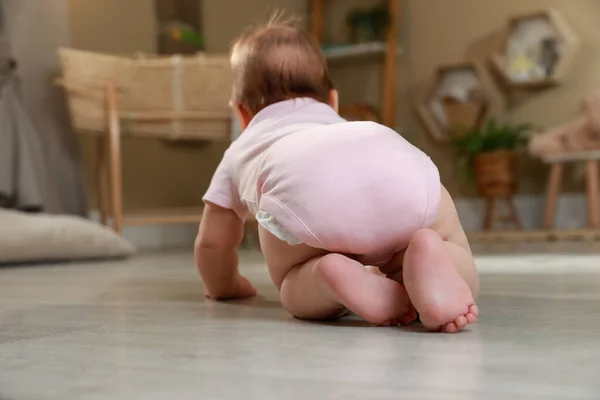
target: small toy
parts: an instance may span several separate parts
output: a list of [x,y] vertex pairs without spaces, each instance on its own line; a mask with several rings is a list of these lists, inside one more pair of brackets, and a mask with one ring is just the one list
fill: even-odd
[[174,21],[167,24],[165,30],[173,40],[181,42],[189,43],[194,44],[200,46],[204,46],[204,37],[196,30],[191,26],[182,22],[178,21]]

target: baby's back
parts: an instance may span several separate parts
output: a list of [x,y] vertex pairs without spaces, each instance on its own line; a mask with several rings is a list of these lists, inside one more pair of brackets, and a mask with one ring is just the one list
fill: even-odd
[[287,230],[306,244],[336,252],[370,256],[375,258],[384,257],[405,247],[413,233],[422,227],[430,225],[435,216],[440,188],[438,171],[428,157],[391,129],[372,122],[340,122],[298,131],[281,138],[270,147],[257,174],[258,208],[273,216]]

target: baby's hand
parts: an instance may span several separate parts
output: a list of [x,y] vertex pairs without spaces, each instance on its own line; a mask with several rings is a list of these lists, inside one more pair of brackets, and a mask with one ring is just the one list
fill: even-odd
[[208,298],[219,301],[226,300],[241,299],[246,298],[253,297],[257,295],[257,291],[255,287],[243,276],[239,275],[237,279],[233,283],[230,288],[219,293],[212,293],[206,292],[205,295]]

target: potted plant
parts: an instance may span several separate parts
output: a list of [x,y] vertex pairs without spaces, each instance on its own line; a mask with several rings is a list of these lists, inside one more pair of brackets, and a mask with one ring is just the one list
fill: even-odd
[[455,136],[452,141],[458,157],[463,161],[466,169],[467,176],[475,180],[479,194],[485,197],[507,197],[515,194],[517,187],[517,150],[526,146],[528,142],[528,136],[531,126],[527,124],[512,125],[500,123],[492,119],[482,126],[466,130]]
[[389,15],[386,1],[371,8],[362,8],[356,9],[350,12],[347,17],[347,22],[350,28],[352,42],[361,43],[384,40],[389,24]]

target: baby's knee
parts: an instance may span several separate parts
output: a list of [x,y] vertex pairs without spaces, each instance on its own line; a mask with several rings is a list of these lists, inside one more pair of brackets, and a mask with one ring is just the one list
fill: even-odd
[[346,263],[351,260],[347,257],[341,254],[337,253],[330,253],[325,255],[320,258],[317,264],[318,266],[322,266],[337,265]]
[[340,254],[335,253],[331,253],[323,256],[314,264],[313,269],[313,274],[319,279],[323,279],[327,280],[336,275],[337,270],[345,264],[352,260],[350,260],[346,257]]
[[415,251],[421,250],[426,251],[431,248],[439,246],[443,239],[436,231],[427,228],[423,228],[415,232],[412,237],[409,243],[409,247],[410,247]]

